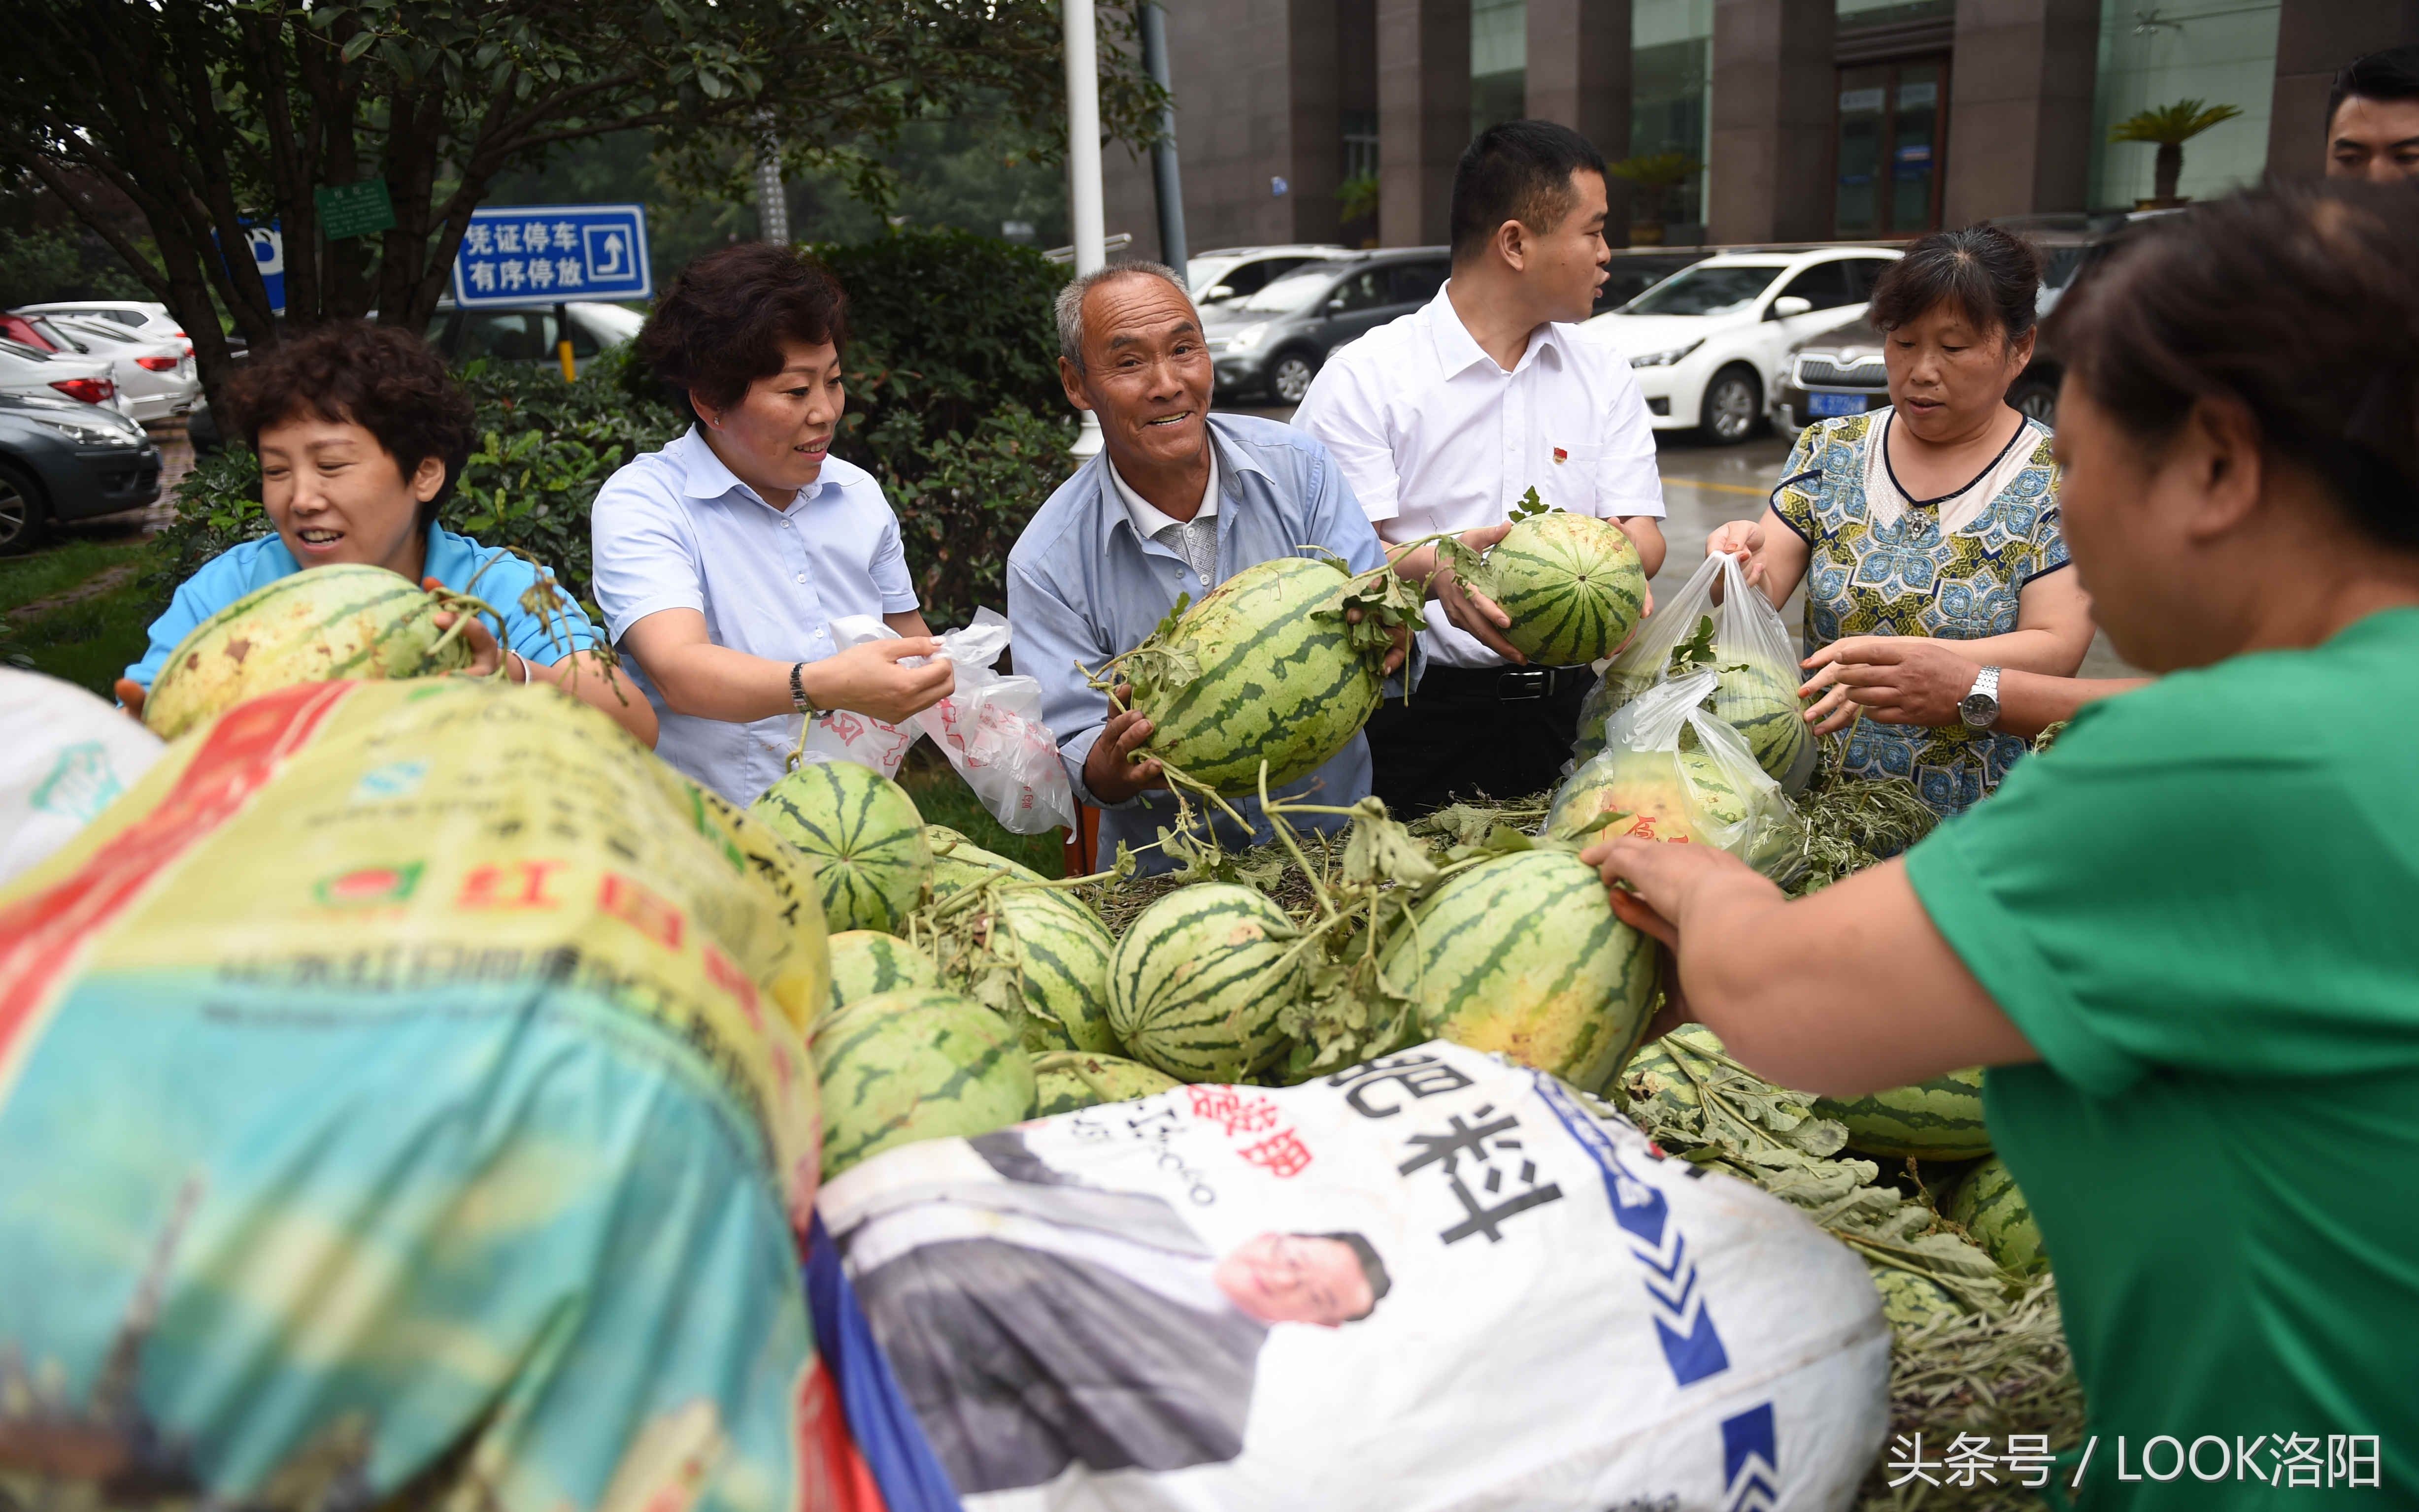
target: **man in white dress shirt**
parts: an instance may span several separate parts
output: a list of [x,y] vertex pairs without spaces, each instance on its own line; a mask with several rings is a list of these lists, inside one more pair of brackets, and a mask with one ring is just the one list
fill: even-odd
[[[613,639],[659,715],[658,756],[736,804],[749,804],[780,777],[807,714],[842,708],[895,724],[946,696],[953,686],[949,662],[937,656],[921,668],[900,664],[939,649],[918,610],[896,518],[874,478],[828,451],[845,404],[840,358],[846,335],[845,296],[827,273],[788,248],[749,242],[701,257],[682,273],[639,335],[639,355],[670,388],[684,394],[698,423],[678,439],[621,467],[600,491],[592,511],[594,589]],[[830,622],[847,615],[878,617],[903,638],[838,649]]]
[[[1431,302],[1334,352],[1313,382],[1292,422],[1326,443],[1389,549],[1447,530],[1473,544],[1491,544],[1528,488],[1552,507],[1614,520],[1633,540],[1651,576],[1666,554],[1658,523],[1665,511],[1645,405],[1623,354],[1581,330],[1609,262],[1604,160],[1580,135],[1551,123],[1523,119],[1489,129],[1461,157],[1451,199],[1453,276]],[[1429,588],[1446,613],[1423,637],[1429,664],[1411,700],[1389,700],[1368,725],[1376,792],[1398,814],[1419,814],[1476,791],[1507,798],[1550,787],[1570,753],[1579,706],[1595,675],[1587,668],[1531,668],[1500,634],[1509,619],[1498,606],[1436,570]],[[1434,549],[1398,558],[1398,570],[1419,577]]]

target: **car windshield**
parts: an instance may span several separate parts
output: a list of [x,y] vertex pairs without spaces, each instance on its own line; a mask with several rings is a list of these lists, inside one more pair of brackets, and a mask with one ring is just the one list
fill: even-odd
[[1196,298],[1203,295],[1222,282],[1228,271],[1240,265],[1243,259],[1235,257],[1196,258],[1188,262],[1186,272],[1191,289]]
[[1632,314],[1704,316],[1731,313],[1751,304],[1784,270],[1781,265],[1698,266],[1668,278],[1634,299],[1619,313]]
[[1321,298],[1335,277],[1333,270],[1321,268],[1292,273],[1272,282],[1240,302],[1239,309],[1263,314],[1288,314],[1307,311]]

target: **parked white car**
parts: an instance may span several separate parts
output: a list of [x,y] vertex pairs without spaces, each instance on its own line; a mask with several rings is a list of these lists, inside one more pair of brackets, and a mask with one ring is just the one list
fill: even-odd
[[50,353],[0,337],[0,392],[77,400],[116,413],[116,388],[109,362],[85,356]]
[[1336,244],[1294,244],[1207,250],[1188,256],[1186,273],[1194,299],[1205,306],[1246,298],[1310,262],[1343,259],[1356,254]]
[[1791,252],[1733,252],[1710,257],[1659,282],[1626,305],[1585,323],[1590,336],[1610,342],[1629,359],[1656,430],[1695,429],[1708,441],[1730,445],[1747,439],[1764,417],[1766,397],[1783,378],[1788,355],[1805,339],[1860,317],[1881,271],[1900,252],[1859,245]]
[[173,340],[181,345],[184,355],[190,358],[193,350],[190,337],[164,304],[151,301],[72,300],[21,306],[12,313],[23,314],[53,314],[104,321],[136,334],[155,340]]
[[139,422],[154,422],[184,415],[190,411],[202,391],[194,359],[178,341],[155,339],[110,322],[62,315],[29,316],[47,334],[54,332],[80,354],[111,362],[121,411]]

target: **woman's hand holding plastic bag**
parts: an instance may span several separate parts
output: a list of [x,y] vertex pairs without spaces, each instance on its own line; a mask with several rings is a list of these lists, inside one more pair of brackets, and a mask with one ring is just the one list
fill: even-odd
[[[1040,721],[1040,686],[1033,678],[997,674],[991,666],[1008,648],[1010,633],[1005,618],[987,608],[978,610],[973,625],[940,635],[940,655],[953,666],[953,692],[898,725],[844,710],[825,711],[808,721],[796,756],[808,760],[853,760],[893,777],[918,736],[930,736],[995,818],[1012,833],[1037,834],[1075,824],[1074,802],[1054,736]],[[872,616],[846,616],[831,622],[836,644],[843,649],[900,636]]]

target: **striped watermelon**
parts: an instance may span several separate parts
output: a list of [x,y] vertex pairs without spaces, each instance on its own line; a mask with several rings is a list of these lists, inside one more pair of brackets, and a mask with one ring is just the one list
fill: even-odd
[[1387,979],[1414,999],[1415,1039],[1441,1037],[1554,1074],[1590,1092],[1606,1092],[1643,1030],[1656,978],[1654,944],[1614,917],[1598,873],[1566,851],[1538,850],[1498,857],[1450,879],[1387,942],[1381,961]]
[[773,890],[780,900],[788,947],[788,969],[777,974],[772,985],[772,997],[802,1037],[821,1015],[830,996],[832,962],[815,870],[809,861],[756,817],[661,762],[646,764],[676,803],[686,805],[699,832],[718,844],[732,870],[749,872]]
[[818,1022],[809,1043],[820,1083],[824,1123],[822,1175],[827,1181],[873,1154],[900,1145],[938,1138],[977,1135],[1032,1117],[1036,1091],[1033,1065],[1004,1019],[970,1000],[947,991],[890,992],[861,1000]]
[[1793,789],[1802,786],[1811,772],[1814,752],[1811,729],[1803,717],[1809,704],[1798,697],[1799,677],[1795,666],[1778,667],[1753,659],[1721,668],[1712,704],[1713,712],[1740,734],[1767,775]]
[[817,865],[819,888],[828,927],[834,933],[862,928],[895,934],[909,912],[920,903],[932,873],[930,848],[915,802],[898,784],[854,761],[807,762],[786,775],[753,804],[750,810]]
[[1512,620],[1503,636],[1534,665],[1578,666],[1609,656],[1632,633],[1642,612],[1646,582],[1641,559],[1630,539],[1614,523],[1586,515],[1556,512],[1519,519],[1487,557],[1496,586],[1495,600]]
[[1013,860],[978,846],[958,832],[942,825],[929,824],[924,827],[932,856],[932,892],[937,898],[982,883],[1001,874],[1022,881],[1045,881],[1040,874]]
[[1116,948],[1110,977],[1110,1026],[1138,1060],[1185,1081],[1236,1082],[1282,1055],[1287,1043],[1278,1025],[1279,1016],[1304,989],[1305,965],[1291,947],[1299,932],[1282,909],[1256,891],[1232,883],[1201,883],[1178,889],[1152,904],[1132,923]]
[[1675,1113],[1692,1112],[1703,1104],[1697,1081],[1686,1074],[1669,1049],[1672,1045],[1718,1055],[1726,1053],[1718,1036],[1701,1025],[1687,1025],[1639,1048],[1625,1066],[1618,1079],[1633,1103],[1653,1102]]
[[2035,1275],[2049,1268],[2049,1260],[2037,1224],[2023,1195],[2003,1161],[1995,1155],[1980,1163],[1957,1187],[1948,1206],[1947,1215],[1965,1229],[2001,1266],[2024,1275]]
[[1140,1062],[1111,1055],[1054,1051],[1033,1057],[1037,1084],[1037,1116],[1047,1117],[1104,1104],[1135,1100],[1178,1087],[1181,1083]]
[[895,937],[874,930],[851,930],[830,935],[828,941],[831,968],[826,1014],[863,999],[888,992],[932,990],[941,988],[940,970],[927,955]]
[[1117,940],[1095,913],[1073,896],[1054,890],[1007,887],[996,894],[990,922],[1003,950],[1012,951],[1019,963],[1019,989],[1026,1013],[1024,1039],[1029,1051],[1068,1050],[1112,1054],[1122,1048],[1109,1020],[1109,976]]
[[1868,1260],[1868,1267],[1882,1299],[1885,1317],[1894,1330],[1909,1330],[1939,1320],[1957,1317],[1964,1310],[1953,1295],[1926,1275]]
[[449,603],[387,568],[358,564],[337,564],[296,573],[245,594],[198,625],[180,642],[162,665],[144,703],[144,724],[164,739],[174,739],[239,702],[298,683],[347,680],[396,680],[439,674],[468,666],[471,652],[458,634],[450,639],[432,621]]
[[1849,1131],[1848,1148],[1864,1154],[1894,1158],[1957,1160],[1989,1154],[1992,1147],[1981,1111],[1982,1070],[1974,1067],[1907,1087],[1892,1089],[1853,1100],[1818,1099],[1814,1111],[1845,1124]]
[[1199,671],[1187,681],[1164,676],[1148,658],[1136,663],[1132,679],[1133,704],[1154,725],[1147,748],[1184,773],[1224,795],[1255,793],[1263,759],[1271,787],[1304,777],[1338,754],[1358,734],[1380,700],[1379,657],[1352,649],[1340,612],[1327,607],[1350,576],[1343,564],[1327,558],[1286,557],[1265,561],[1234,574],[1190,609],[1164,637],[1150,642],[1189,657]]

